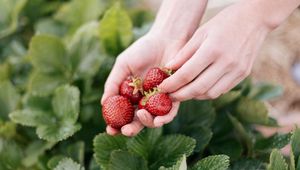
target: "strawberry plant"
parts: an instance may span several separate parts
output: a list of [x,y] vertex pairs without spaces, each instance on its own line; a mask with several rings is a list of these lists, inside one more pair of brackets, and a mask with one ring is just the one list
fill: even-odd
[[[102,169],[123,170],[168,170],[186,169],[199,170],[239,170],[244,169],[293,170],[300,169],[300,130],[296,128],[293,132],[285,134],[275,134],[269,137],[265,137],[256,129],[256,125],[268,127],[278,127],[276,120],[270,118],[264,102],[280,95],[282,89],[266,84],[253,84],[249,78],[243,82],[230,92],[213,101],[189,101],[182,103],[176,119],[164,127],[156,129],[145,129],[135,137],[115,136],[110,136],[105,133],[105,126],[99,101],[103,92],[104,83],[111,69],[117,55],[147,31],[153,19],[153,14],[144,8],[140,8],[135,1],[127,0],[121,2],[115,1],[93,0],[0,0],[0,170],[47,170],[51,169],[60,170],[98,170]],[[129,85],[136,82],[132,80],[124,84],[125,91],[119,90],[122,95],[133,93],[137,87]],[[288,144],[292,145],[290,155],[283,155],[279,150]],[[165,96],[152,95],[141,108],[148,102]],[[115,106],[109,105],[104,109],[109,111],[104,116],[111,113]],[[163,70],[157,70],[163,79],[168,76]],[[127,105],[131,105],[128,99],[122,97],[117,100],[127,100]],[[129,118],[132,119],[132,108],[129,108],[130,114]],[[108,119],[114,118],[109,114]]]

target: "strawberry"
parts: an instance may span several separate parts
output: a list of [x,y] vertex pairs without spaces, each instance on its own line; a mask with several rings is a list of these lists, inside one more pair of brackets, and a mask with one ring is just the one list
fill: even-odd
[[168,114],[172,107],[172,102],[170,98],[167,94],[163,93],[160,93],[155,87],[154,91],[149,92],[151,93],[146,93],[146,96],[144,97],[140,100],[138,108],[141,109],[145,109],[153,115],[156,116],[162,116]]
[[119,129],[123,126],[131,122],[132,122],[134,115],[134,108],[130,101],[130,100],[125,97],[118,95],[110,97],[107,99],[106,99],[102,107],[102,114],[104,119],[107,124],[114,128]]
[[157,67],[154,67],[149,70],[146,75],[143,83],[143,87],[144,91],[148,91],[151,90],[159,85],[164,79],[168,78],[171,74],[171,70],[165,69],[161,69]]
[[130,76],[125,80],[122,82],[119,88],[119,94],[127,98],[134,104],[138,104],[139,100],[143,97],[142,92],[142,80],[139,78],[135,78]]

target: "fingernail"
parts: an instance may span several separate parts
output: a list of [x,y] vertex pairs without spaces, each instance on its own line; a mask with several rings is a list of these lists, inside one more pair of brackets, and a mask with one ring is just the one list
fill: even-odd
[[163,123],[161,122],[155,122],[155,126],[158,127],[158,128],[163,126]]

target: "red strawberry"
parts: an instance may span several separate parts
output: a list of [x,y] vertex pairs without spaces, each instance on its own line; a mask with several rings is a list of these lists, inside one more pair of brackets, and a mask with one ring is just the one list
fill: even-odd
[[140,109],[145,109],[145,105],[147,100],[147,97],[145,96],[139,101],[138,108],[138,109],[142,110]]
[[159,85],[164,79],[168,78],[171,74],[171,70],[165,69],[161,69],[157,67],[154,67],[148,71],[146,75],[143,83],[143,87],[144,91],[148,91],[151,90]]
[[132,122],[134,115],[134,108],[130,101],[125,97],[118,95],[110,97],[107,99],[106,99],[102,107],[102,111],[103,117],[106,123],[112,127],[118,129],[119,129],[123,126],[131,122]]
[[119,94],[127,98],[134,104],[138,104],[139,101],[143,96],[141,92],[142,90],[142,82],[140,78],[135,78],[130,76],[125,80],[122,82],[119,88]]

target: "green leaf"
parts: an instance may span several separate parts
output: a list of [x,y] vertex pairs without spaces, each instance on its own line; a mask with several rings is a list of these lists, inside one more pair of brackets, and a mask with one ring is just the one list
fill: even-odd
[[8,81],[3,81],[5,82],[0,82],[0,118],[8,120],[8,114],[16,109],[19,101],[20,100],[20,96],[14,86]]
[[233,116],[229,114],[228,113],[229,118],[231,121],[236,131],[239,135],[241,139],[246,145],[248,150],[246,151],[248,151],[248,155],[251,155],[253,151],[254,144],[252,138],[252,137],[246,130],[242,124]]
[[291,134],[289,133],[287,134],[275,134],[272,136],[268,138],[263,138],[259,140],[256,141],[255,145],[255,149],[260,150],[268,151],[273,149],[275,148],[280,149],[289,144],[291,138]]
[[17,145],[14,141],[10,140],[5,140],[0,138],[0,169],[3,170],[15,170],[19,168],[21,164],[21,160],[23,155],[22,151],[19,145]]
[[236,139],[231,137],[232,138],[226,138],[222,140],[216,142],[212,141],[214,142],[209,145],[209,151],[213,154],[222,154],[227,155],[230,157],[231,161],[234,161],[238,159],[242,156],[243,151],[243,147],[241,143]]
[[109,55],[116,56],[131,43],[133,37],[132,28],[132,23],[126,11],[122,9],[120,3],[116,2],[110,9],[106,11],[100,23],[99,30],[99,34],[101,43],[105,50]]
[[67,83],[67,81],[63,75],[59,74],[46,74],[39,72],[33,72],[31,76],[28,87],[29,92],[33,95],[44,96],[48,96],[52,94],[57,87],[63,84]]
[[68,158],[62,155],[57,155],[53,157],[47,162],[47,166],[49,169],[53,169],[57,166],[60,161],[66,158]]
[[280,86],[276,86],[266,83],[260,83],[256,85],[251,89],[249,96],[250,97],[257,100],[268,100],[281,96],[283,93],[283,88]]
[[157,128],[153,129],[146,129],[144,130],[135,137],[128,140],[127,145],[128,150],[144,158],[146,160],[153,159],[155,158],[151,158],[153,150],[157,147],[157,143],[162,134],[162,129],[160,128]]
[[17,30],[19,23],[19,18],[20,14],[27,2],[27,0],[0,0],[0,39],[1,39],[11,34]]
[[25,110],[21,110],[10,113],[9,117],[13,122],[26,126],[31,126],[36,127],[34,126],[49,124],[53,119],[50,112],[45,112],[40,110],[36,110],[24,109]]
[[162,166],[166,167],[167,168],[172,166],[176,164],[179,158],[180,159],[184,154],[188,157],[192,153],[194,148],[195,148],[196,142],[194,139],[186,136],[180,135],[169,135],[164,137],[156,143],[158,144],[153,152],[153,155],[150,160],[148,160],[149,166],[150,164],[150,169],[157,169]]
[[81,129],[81,125],[79,124],[75,124],[68,122],[61,122],[63,123],[59,123],[47,125],[41,125],[37,127],[36,132],[39,138],[44,139],[50,142],[56,142],[64,140],[73,135],[73,134]]
[[3,122],[0,121],[0,138],[2,137],[6,139],[10,139],[14,137],[15,137],[16,133],[16,124],[12,122],[9,121]]
[[218,109],[228,105],[233,102],[237,100],[241,95],[241,91],[231,91],[221,96],[213,102],[214,106]]
[[237,106],[236,110],[237,114],[236,116],[241,120],[248,123],[264,124],[268,122],[268,111],[266,107],[262,102],[255,100],[254,100],[247,98],[241,98]]
[[171,167],[167,168],[162,166],[162,167],[159,168],[159,170],[187,170],[187,166],[186,157],[187,156],[183,155],[182,158],[179,159],[176,164]]
[[53,110],[56,116],[60,119],[64,121],[68,121],[70,123],[74,123],[77,121],[79,113],[79,100],[80,93],[77,87],[67,85],[57,88],[54,94],[54,99],[53,97],[52,104]]
[[9,79],[9,72],[10,72],[9,68],[9,64],[7,63],[2,63],[4,64],[0,64],[0,81],[2,82]]
[[90,22],[80,27],[76,32],[70,43],[69,47],[69,55],[71,59],[73,70],[75,73],[75,79],[82,78],[86,78],[95,76],[98,72],[103,61],[106,57],[101,52],[100,47],[100,43],[97,35],[99,26],[98,22],[93,21],[95,22]]
[[242,159],[237,161],[233,164],[233,165],[231,169],[232,170],[262,170],[266,169],[266,167],[265,163],[260,160],[252,159]]
[[269,170],[288,170],[288,166],[284,158],[280,152],[279,150],[275,149],[274,149],[271,154],[270,157],[270,162],[267,168]]
[[77,162],[81,163],[79,164],[84,164],[85,148],[85,143],[83,141],[79,141],[75,143],[70,145],[67,147],[67,151],[68,157],[69,157],[76,161]]
[[112,170],[147,170],[147,162],[141,157],[132,153],[125,151],[120,151],[116,150],[111,153],[110,161],[108,170],[109,169]]
[[71,159],[69,158],[64,158],[66,159],[62,159],[54,169],[55,170],[83,170],[86,169],[79,164],[75,162]]
[[299,155],[298,159],[297,163],[298,162],[296,170],[300,170],[300,163],[299,165],[300,160],[300,156]]
[[[294,155],[295,158],[298,159],[296,158],[300,157],[300,129],[298,128],[294,130],[293,133],[292,137],[291,138],[291,145],[292,151]],[[300,162],[297,162],[297,160],[294,162],[296,162],[296,165],[300,164]]]
[[52,148],[55,144],[56,143],[50,142],[46,142],[39,140],[33,142],[26,148],[25,152],[25,156],[22,161],[22,164],[26,167],[30,167],[37,163],[38,161],[39,156],[40,156],[46,152],[44,151],[46,151]]
[[295,162],[295,158],[293,152],[290,152],[290,159],[289,170],[296,170]]
[[55,19],[70,26],[72,31],[73,30],[74,30],[79,26],[89,21],[96,20],[104,11],[107,5],[107,2],[103,0],[84,0],[86,1],[78,0],[72,0],[74,1],[67,2],[60,7],[55,15]]
[[94,149],[94,156],[98,165],[102,167],[103,169],[107,169],[109,162],[110,156],[112,151],[117,150],[125,150],[126,148],[126,144],[127,138],[123,136],[117,135],[119,136],[111,136],[107,134],[103,133],[101,133],[94,138],[94,145],[93,143]]
[[66,74],[63,76],[67,77],[66,73],[68,73],[70,68],[70,63],[65,47],[63,43],[58,37],[47,35],[36,35],[30,40],[29,54],[31,61],[34,66],[39,72],[46,73],[55,73]]
[[47,19],[42,19],[38,21],[35,25],[35,32],[39,34],[43,34],[54,35],[59,37],[64,35],[66,31],[66,29],[62,24],[55,20],[54,19],[46,18]]
[[51,98],[47,96],[38,96],[29,94],[25,94],[23,97],[22,102],[23,109],[36,110],[52,110],[51,102]]
[[209,156],[197,162],[192,168],[192,170],[227,170],[227,169],[229,166],[229,157],[225,155],[215,155],[213,156]]

